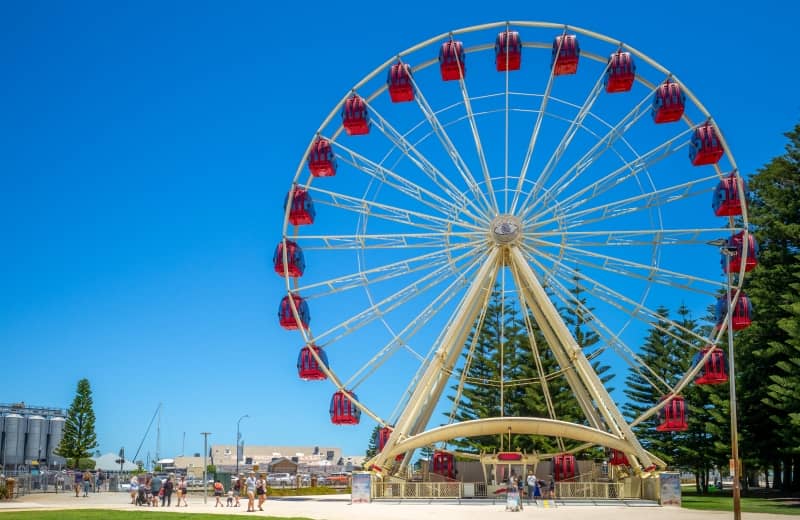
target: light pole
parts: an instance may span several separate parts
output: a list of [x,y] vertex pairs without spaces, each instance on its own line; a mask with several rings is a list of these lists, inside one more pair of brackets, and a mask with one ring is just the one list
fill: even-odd
[[205,505],[207,502],[207,467],[208,467],[207,463],[208,449],[207,444],[208,436],[212,433],[208,432],[200,432],[204,437],[203,467],[203,483],[204,495],[203,497]]
[[235,449],[235,455],[236,459],[235,468],[235,474],[238,479],[239,471],[239,462],[240,456],[239,452],[240,438],[240,424],[241,420],[245,418],[249,418],[249,415],[245,414],[238,419],[237,424],[236,442]]
[[726,258],[725,268],[726,276],[727,324],[728,358],[729,386],[730,414],[731,444],[734,471],[733,480],[733,506],[734,520],[741,520],[740,467],[739,463],[738,430],[735,376],[734,345],[733,336],[733,314],[731,290],[732,286],[731,259],[737,252],[737,247],[728,244],[728,240],[721,238],[708,242],[708,244],[719,247],[721,252]]

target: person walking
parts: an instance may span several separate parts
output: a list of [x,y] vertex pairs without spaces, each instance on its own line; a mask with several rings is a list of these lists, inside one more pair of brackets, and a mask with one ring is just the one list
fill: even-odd
[[266,484],[265,475],[261,474],[258,479],[256,483],[256,493],[258,497],[258,507],[259,511],[263,511],[263,504],[266,499]]
[[177,488],[177,495],[178,499],[176,507],[180,507],[182,500],[185,507],[188,507],[188,503],[186,499],[188,492],[188,484],[185,476],[181,476],[180,481]]
[[80,496],[80,491],[82,487],[83,479],[83,473],[79,470],[75,470],[73,474],[74,482],[74,489],[76,499]]
[[532,500],[535,505],[537,502],[537,496],[536,491],[537,485],[537,481],[536,477],[534,473],[529,473],[527,477],[526,481],[528,488],[528,492],[529,504]]
[[248,507],[247,512],[255,512],[255,503],[256,481],[255,472],[251,471],[248,477],[245,482],[245,484],[248,500]]
[[174,483],[170,474],[163,484],[163,494],[161,498],[161,507],[171,507],[171,496],[174,490]]
[[241,472],[234,480],[233,484],[234,498],[235,502],[234,506],[239,508],[240,504],[240,496],[242,492],[242,488],[244,483],[244,477]]
[[219,480],[215,480],[213,487],[214,491],[215,500],[216,500],[214,507],[224,507],[221,500],[224,493],[224,486]]
[[91,484],[93,478],[91,473],[87,469],[83,474],[82,478],[83,482],[83,497],[88,497]]
[[151,484],[150,487],[152,495],[152,507],[158,507],[159,503],[159,498],[162,492],[162,479],[156,475],[154,475],[151,480]]

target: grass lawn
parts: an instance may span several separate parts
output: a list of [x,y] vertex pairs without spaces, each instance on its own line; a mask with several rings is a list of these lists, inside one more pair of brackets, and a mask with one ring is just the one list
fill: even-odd
[[[772,497],[741,497],[741,508],[743,512],[756,513],[765,513],[791,515],[800,515],[800,498]],[[685,493],[682,497],[683,508],[699,510],[710,510],[733,511],[732,497],[728,494],[720,494],[698,495]]]
[[[13,512],[0,512],[0,519],[5,520],[132,520],[136,519],[145,520],[165,519],[170,520],[220,520],[221,515],[209,514],[168,513],[153,511],[124,511],[102,510],[61,510],[57,511],[35,511]],[[302,517],[294,517],[290,518],[269,516],[263,517],[259,515],[259,519],[276,520],[310,520]]]

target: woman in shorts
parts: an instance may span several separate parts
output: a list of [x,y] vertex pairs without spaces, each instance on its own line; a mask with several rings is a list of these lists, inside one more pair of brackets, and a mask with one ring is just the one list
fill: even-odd
[[256,481],[255,472],[251,472],[245,482],[248,500],[248,512],[255,512],[255,503]]
[[261,474],[256,482],[256,493],[258,497],[258,507],[259,511],[263,511],[263,504],[266,499],[266,486],[265,475]]

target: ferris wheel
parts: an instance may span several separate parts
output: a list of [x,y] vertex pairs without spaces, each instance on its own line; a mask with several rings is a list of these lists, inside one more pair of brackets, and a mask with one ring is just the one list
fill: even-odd
[[[305,380],[329,380],[334,386],[329,412],[334,424],[356,424],[368,419],[381,426],[380,453],[369,463],[390,472],[414,449],[476,435],[507,434],[552,436],[607,447],[639,473],[665,464],[641,446],[631,427],[658,413],[663,431],[686,429],[686,410],[680,394],[687,384],[725,382],[724,339],[728,329],[749,325],[749,304],[741,288],[744,273],[755,265],[755,245],[748,229],[745,188],[719,126],[689,88],[673,72],[625,42],[563,23],[521,22],[495,23],[448,31],[395,54],[354,84],[315,131],[286,194],[282,234],[272,261],[287,285],[277,313],[282,327],[298,332],[298,375]],[[495,301],[492,313],[520,317],[538,377],[523,381],[508,373],[482,380],[467,378],[476,340]],[[617,369],[633,370],[665,398],[631,422],[621,413],[562,314],[565,307],[580,315],[584,326],[599,339],[595,355]],[[467,386],[491,385],[502,394],[526,384],[548,402],[546,417],[509,417],[500,409],[497,416],[458,422],[453,412]],[[637,354],[646,330],[659,324],[697,353],[697,360],[678,381],[665,380]],[[575,422],[558,417],[552,404],[543,357],[549,356],[571,389],[585,417]],[[660,306],[703,308],[718,300],[717,324],[707,337],[658,312]],[[724,239],[721,267],[710,241]],[[502,329],[494,359],[504,366]]]

